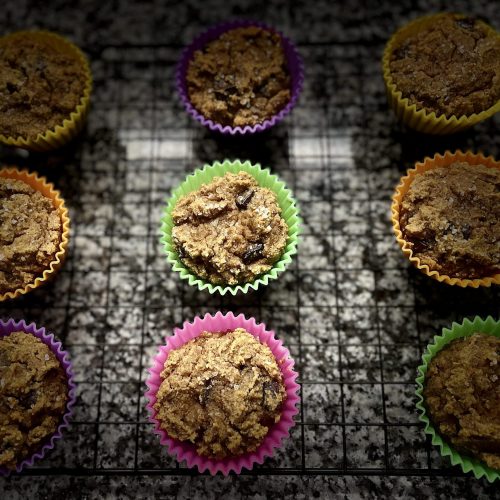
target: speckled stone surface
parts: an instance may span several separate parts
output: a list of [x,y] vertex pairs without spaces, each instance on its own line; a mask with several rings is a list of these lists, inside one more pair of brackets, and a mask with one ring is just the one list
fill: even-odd
[[[41,3],[29,0],[5,1],[0,16],[0,33],[28,27],[43,27],[61,32],[83,47],[91,59],[96,86],[88,125],[78,142],[51,156],[0,149],[0,162],[36,168],[60,189],[70,210],[72,228],[69,258],[54,282],[17,301],[0,305],[0,317],[32,320],[54,332],[71,352],[78,384],[78,400],[72,425],[50,455],[19,476],[0,480],[0,498],[204,498],[450,498],[494,498],[498,490],[451,467],[426,440],[414,409],[414,380],[422,349],[442,327],[476,314],[500,317],[499,289],[459,289],[441,285],[409,267],[398,248],[390,226],[390,197],[401,174],[416,161],[447,149],[472,148],[500,158],[500,116],[455,137],[423,137],[400,127],[387,107],[379,63],[385,42],[395,28],[416,16],[445,8],[443,1],[371,2],[288,2],[193,0],[182,2],[85,1]],[[163,338],[185,319],[220,309],[242,312],[268,324],[287,345],[296,359],[302,385],[301,409],[290,438],[276,455],[246,475],[212,478],[186,469],[167,454],[148,424],[143,395],[150,360]],[[299,256],[279,279],[258,293],[236,298],[213,297],[189,287],[167,265],[158,240],[159,220],[165,197],[187,174],[202,164],[225,158],[249,159],[269,167],[293,188],[304,220]],[[234,17],[254,18],[275,26],[296,42],[307,67],[304,92],[292,114],[267,134],[244,139],[215,136],[187,117],[174,90],[173,74],[182,46],[208,25]],[[483,16],[499,29],[500,14],[495,1],[479,0],[473,4],[457,1],[446,2],[446,8]]]

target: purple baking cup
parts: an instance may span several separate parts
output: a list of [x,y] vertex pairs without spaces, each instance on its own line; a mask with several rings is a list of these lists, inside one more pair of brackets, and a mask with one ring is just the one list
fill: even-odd
[[[202,124],[211,130],[231,135],[261,132],[270,128],[283,119],[295,105],[303,86],[304,74],[304,68],[302,60],[297,50],[290,40],[277,30],[262,23],[248,20],[239,20],[220,24],[209,29],[196,38],[191,44],[184,49],[176,71],[176,86],[181,99],[188,113]],[[279,113],[257,125],[240,127],[223,126],[208,119],[198,112],[191,103],[189,98],[186,80],[186,75],[189,63],[196,51],[202,49],[209,42],[217,38],[225,32],[238,27],[255,26],[278,34],[281,38],[291,79],[291,97],[289,102]]]
[[[38,338],[50,348],[63,367],[67,376],[69,392],[68,393],[69,398],[66,407],[66,412],[62,418],[62,422],[58,427],[56,431],[42,446],[39,450],[23,461],[15,466],[18,473],[26,466],[32,466],[35,460],[43,458],[48,451],[54,448],[55,441],[61,438],[63,430],[68,427],[70,419],[72,415],[72,409],[76,400],[76,387],[73,378],[73,374],[71,364],[68,353],[62,349],[62,343],[54,339],[54,335],[46,333],[45,328],[37,328],[34,323],[26,324],[24,320],[17,321],[10,319],[6,322],[0,320],[0,338],[13,332],[22,331],[28,334],[31,334]],[[4,467],[0,467],[0,475],[7,476],[13,471]]]

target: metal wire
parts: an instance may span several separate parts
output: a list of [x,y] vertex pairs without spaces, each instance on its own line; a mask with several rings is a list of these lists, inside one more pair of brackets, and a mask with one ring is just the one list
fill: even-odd
[[[196,474],[173,461],[153,434],[144,409],[145,371],[155,350],[174,325],[197,314],[219,309],[252,314],[275,330],[295,357],[302,382],[301,405],[296,428],[277,456],[243,475],[348,475],[461,476],[459,470],[443,463],[426,439],[413,407],[413,380],[423,347],[440,328],[465,315],[488,313],[498,316],[498,290],[454,290],[426,281],[400,257],[387,220],[390,193],[396,180],[413,162],[446,147],[496,147],[492,138],[498,137],[498,120],[479,126],[480,134],[471,133],[439,142],[429,138],[424,145],[415,133],[404,136],[387,109],[380,74],[372,59],[381,55],[382,45],[359,43],[302,44],[299,48],[308,63],[307,84],[299,106],[285,122],[264,135],[241,139],[213,136],[184,115],[171,84],[178,46],[103,47],[96,51],[96,90],[89,126],[80,143],[62,153],[62,167],[51,169],[46,156],[16,159],[42,171],[61,190],[72,213],[72,247],[67,265],[53,283],[14,304],[1,305],[1,316],[31,319],[59,335],[72,355],[79,384],[79,402],[71,429],[48,458],[22,473],[26,475],[77,475]],[[277,282],[255,295],[233,298],[211,297],[193,290],[175,276],[163,258],[157,235],[163,198],[194,168],[225,156],[262,162],[283,177],[297,196],[304,220],[301,246],[292,266]]]

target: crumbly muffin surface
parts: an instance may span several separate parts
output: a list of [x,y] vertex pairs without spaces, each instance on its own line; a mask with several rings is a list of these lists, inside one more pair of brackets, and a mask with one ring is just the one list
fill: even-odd
[[400,222],[403,237],[409,244],[415,256],[431,269],[452,277],[473,279],[491,276],[500,272],[500,170],[482,165],[472,165],[462,162],[457,162],[449,166],[430,170],[415,177],[401,203]]
[[61,217],[53,202],[24,182],[8,178],[0,177],[0,295],[21,288],[35,281],[50,265],[59,249],[59,245],[61,241],[62,227]]
[[489,33],[482,24],[473,18],[453,14],[449,14],[439,18],[435,25],[423,29],[418,34],[410,36],[395,46],[391,55],[390,70],[396,88],[418,108],[424,108],[439,115],[452,116],[472,115],[488,109],[500,99],[500,36]]
[[205,332],[179,348],[170,352],[161,374],[162,382],[157,394],[156,411],[161,428],[172,438],[193,443],[200,455],[218,459],[239,455],[256,450],[267,434],[270,427],[280,420],[282,405],[287,397],[281,372],[271,350],[242,328],[238,328],[233,331],[213,333]]
[[70,118],[70,114],[74,111],[82,98],[86,79],[85,71],[80,61],[55,48],[51,44],[26,34],[24,37],[0,43],[0,133],[8,137],[21,137],[34,139],[39,134],[53,129],[58,125],[62,125],[64,120]]
[[49,347],[33,335],[22,332],[15,332],[0,338],[0,466],[14,469],[16,465],[36,451],[57,429],[65,412],[68,399],[67,377],[63,368]]
[[174,224],[172,231],[173,240],[183,263],[196,275],[214,284],[226,284],[231,285],[253,281],[257,276],[270,270],[285,248],[288,234],[288,227],[282,216],[275,194],[269,189],[260,187],[255,179],[245,171],[237,174],[228,173],[221,177],[217,177],[196,191],[190,193],[179,200],[172,213]]
[[500,338],[477,332],[470,337],[455,340],[449,344],[434,357],[429,364],[425,379],[424,400],[432,420],[442,436],[461,452],[474,456],[483,461],[492,468],[500,469]]
[[257,27],[242,27],[225,32],[217,39],[208,43],[203,51],[197,51],[189,65],[186,78],[190,100],[194,107],[204,116],[219,124],[233,126],[257,125],[279,112],[290,101],[290,79],[285,56],[279,34]]

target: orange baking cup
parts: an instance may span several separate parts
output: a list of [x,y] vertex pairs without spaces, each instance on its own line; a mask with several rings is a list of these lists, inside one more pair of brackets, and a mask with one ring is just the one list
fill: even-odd
[[490,168],[495,168],[500,170],[500,162],[495,160],[492,156],[485,157],[482,153],[476,154],[469,151],[465,153],[459,150],[454,153],[448,151],[443,155],[437,154],[432,158],[428,157],[422,162],[416,163],[415,168],[408,170],[407,175],[402,178],[393,196],[391,208],[392,216],[392,223],[396,238],[404,254],[410,261],[413,265],[430,277],[441,282],[451,285],[457,285],[461,287],[470,287],[477,288],[480,286],[484,286],[488,287],[492,284],[500,284],[500,274],[496,274],[492,276],[488,277],[473,279],[461,279],[439,274],[436,270],[430,270],[428,265],[422,264],[419,258],[414,256],[409,243],[404,239],[400,226],[400,206],[413,180],[416,176],[429,170],[448,166],[455,162],[466,162],[472,165],[476,165],[480,164]]
[[[500,100],[489,108],[479,113],[458,116],[454,115],[447,117],[441,113],[438,117],[434,111],[430,112],[423,108],[418,108],[416,104],[412,104],[408,98],[403,98],[402,92],[398,90],[392,78],[389,65],[392,52],[395,46],[410,36],[414,35],[429,26],[439,25],[440,19],[448,13],[440,13],[433,15],[421,17],[399,29],[389,40],[385,48],[382,61],[384,81],[389,102],[398,119],[409,127],[420,132],[439,135],[452,134],[468,128],[492,116],[500,110]],[[482,21],[476,20],[490,33],[500,37],[499,33]]]
[[10,146],[41,152],[53,150],[61,147],[73,139],[82,129],[87,116],[90,104],[90,96],[92,88],[92,76],[88,60],[81,50],[75,45],[60,35],[46,31],[19,31],[0,38],[0,46],[5,42],[14,40],[28,35],[36,40],[42,40],[47,42],[53,47],[79,60],[84,69],[86,81],[82,96],[79,103],[73,112],[70,113],[69,118],[63,120],[62,124],[56,126],[52,130],[48,130],[43,133],[39,133],[35,138],[28,138],[21,136],[15,137],[11,137],[0,134],[0,142]]
[[0,294],[0,302],[4,301],[8,299],[13,299],[25,294],[37,288],[52,278],[62,265],[65,259],[69,236],[70,218],[69,220],[68,211],[60,194],[51,183],[48,183],[44,177],[40,177],[37,173],[31,173],[25,170],[19,170],[13,167],[0,168],[0,177],[13,179],[22,181],[51,200],[60,213],[62,224],[62,230],[61,241],[59,245],[59,249],[56,254],[48,269],[44,270],[42,276],[36,278],[34,282],[27,285],[26,286],[4,294]]

